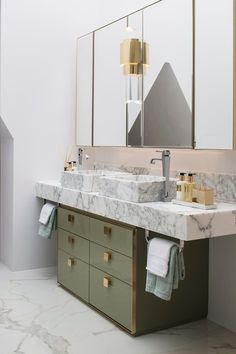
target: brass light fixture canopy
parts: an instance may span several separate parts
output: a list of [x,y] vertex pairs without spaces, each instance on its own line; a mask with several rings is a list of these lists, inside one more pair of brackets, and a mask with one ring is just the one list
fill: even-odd
[[127,39],[122,42],[120,46],[120,64],[123,68],[123,74],[126,75],[141,75],[144,73],[145,69],[149,62],[149,50],[147,42],[143,42],[136,38],[132,38],[134,39]]

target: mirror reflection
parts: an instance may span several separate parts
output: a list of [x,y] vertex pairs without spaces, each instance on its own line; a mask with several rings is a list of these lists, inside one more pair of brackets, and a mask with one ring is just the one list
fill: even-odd
[[[88,59],[86,69],[90,64],[89,73],[93,72],[92,93],[87,80],[86,89],[88,93],[87,98],[82,104],[78,97],[77,102],[80,107],[77,111],[78,132],[88,126],[92,121],[92,146],[122,146],[173,147],[192,148],[193,142],[193,98],[193,2],[188,0],[162,0],[98,30],[92,34],[94,41],[92,53],[88,46],[87,55]],[[84,73],[82,68],[78,70],[77,86],[81,87],[82,77]],[[83,65],[83,55],[79,61],[77,65]],[[76,143],[82,144],[79,138]],[[90,95],[94,98],[92,104]],[[90,107],[84,108],[90,103]],[[177,13],[182,15],[176,17]],[[87,119],[86,123],[82,122]]]

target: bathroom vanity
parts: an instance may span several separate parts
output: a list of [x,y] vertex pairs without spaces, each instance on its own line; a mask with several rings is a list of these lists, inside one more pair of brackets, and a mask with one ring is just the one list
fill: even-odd
[[[164,301],[145,291],[146,271],[147,243],[144,236],[144,230],[127,224],[117,222],[72,208],[61,206],[58,210],[58,282],[64,287],[133,335],[138,335],[152,331],[203,318],[207,316],[208,300],[208,239],[189,242],[185,245],[184,255],[187,272],[185,280],[180,283],[179,289],[173,291],[171,302]],[[165,237],[151,232],[151,236]]]
[[[67,289],[131,334],[138,335],[207,317],[208,305],[208,254],[209,238],[225,235],[236,234],[236,203],[217,203],[217,210],[201,210],[173,204],[169,202],[136,203],[101,195],[97,193],[62,187],[59,181],[48,182],[37,182],[35,188],[37,197],[58,203],[58,282]],[[145,291],[146,273],[147,241],[145,237],[145,230],[149,230],[149,237],[164,237],[184,241],[184,255],[186,271],[186,279],[180,283],[178,289],[173,291],[171,301],[166,302]],[[218,182],[218,192],[223,197],[222,186]],[[232,177],[228,176],[228,182],[232,182]]]

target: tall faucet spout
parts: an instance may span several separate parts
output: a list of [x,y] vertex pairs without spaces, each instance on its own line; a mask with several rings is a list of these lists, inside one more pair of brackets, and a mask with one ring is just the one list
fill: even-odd
[[151,164],[155,164],[155,161],[162,161],[162,172],[164,178],[165,176],[164,193],[164,200],[167,201],[168,201],[169,195],[169,189],[170,163],[170,151],[168,150],[164,150],[162,151],[156,151],[162,153],[162,157],[160,158],[152,158],[150,161]]

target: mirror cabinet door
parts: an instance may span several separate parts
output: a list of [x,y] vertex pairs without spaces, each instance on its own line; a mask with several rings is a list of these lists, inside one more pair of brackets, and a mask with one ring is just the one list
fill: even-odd
[[[236,0],[163,0],[148,7],[78,39],[77,54],[77,117],[76,140],[77,145],[110,146],[131,146],[192,148],[194,139],[196,148],[221,149],[232,149],[236,141],[233,141],[234,131],[234,93],[234,57],[234,21]],[[141,70],[125,64],[127,50],[122,60],[122,42],[129,40],[129,49],[133,43],[139,47],[141,42],[142,59],[146,61]]]
[[233,26],[234,0],[197,0],[195,3],[196,8],[195,12],[196,18],[196,46],[195,105],[195,139],[196,148],[223,149],[232,149],[233,145],[233,78],[234,74],[233,69],[233,34],[234,30]]
[[126,146],[126,116],[125,93],[125,80],[120,65],[120,44],[125,36],[126,28],[126,19],[122,19],[95,32],[94,43],[94,146]]
[[76,145],[92,146],[92,127],[93,105],[93,34],[91,33],[87,35],[82,37],[77,40],[77,60],[76,101]]
[[[134,14],[127,16],[126,38],[124,40],[136,41],[138,46],[136,51],[139,47],[140,53],[141,64],[137,64],[137,74],[125,75],[126,95],[126,109],[127,131],[127,145],[132,146],[139,147],[143,145],[143,113],[142,109],[143,97],[143,68],[142,64],[143,58],[143,40],[142,42],[143,34],[143,11],[139,11]],[[129,68],[132,73],[132,71],[132,67]],[[130,52],[130,57],[132,54]],[[133,71],[135,71],[134,67]]]
[[144,10],[144,17],[143,33],[144,41],[149,44],[149,66],[143,76],[144,85],[144,146],[193,148],[193,116],[192,112],[193,76],[193,2],[189,0],[165,0],[149,7]]

